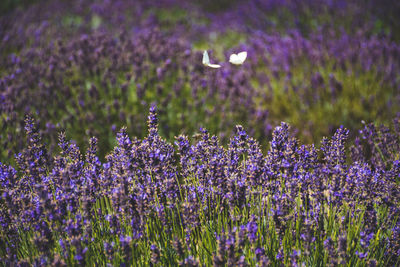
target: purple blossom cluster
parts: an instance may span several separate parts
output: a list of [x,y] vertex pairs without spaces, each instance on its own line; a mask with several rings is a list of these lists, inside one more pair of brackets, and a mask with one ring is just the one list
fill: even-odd
[[322,140],[320,148],[314,145],[302,145],[290,133],[289,124],[283,123],[274,129],[267,154],[263,154],[259,145],[239,124],[227,147],[221,146],[219,139],[202,128],[193,145],[186,135],[177,136],[174,146],[159,136],[156,109],[152,105],[148,117],[148,134],[144,139],[130,138],[125,127],[118,132],[116,145],[102,164],[97,155],[97,138],[91,138],[86,154],[82,155],[77,145],[69,141],[63,133],[59,135],[60,154],[50,157],[41,141],[38,129],[31,117],[25,119],[26,148],[16,155],[16,167],[0,163],[0,216],[1,228],[0,258],[7,265],[85,265],[95,264],[130,265],[134,262],[153,265],[178,264],[182,266],[198,266],[208,264],[216,266],[238,266],[280,264],[297,266],[305,264],[342,264],[397,265],[400,258],[400,170],[399,155],[400,137],[398,117],[394,122],[394,129],[365,125],[348,158],[347,140],[350,132],[341,126],[333,136]]
[[[341,124],[355,132],[361,120],[389,122],[399,110],[400,96],[399,92],[400,48],[396,38],[396,24],[388,14],[399,9],[398,4],[389,5],[389,1],[337,1],[237,1],[233,4],[218,0],[218,12],[208,11],[209,4],[198,1],[191,4],[176,0],[154,1],[60,1],[54,1],[41,1],[22,10],[18,9],[0,18],[0,48],[1,52],[0,95],[1,159],[7,161],[23,148],[24,116],[29,113],[35,118],[51,155],[56,149],[58,131],[67,130],[79,146],[83,147],[93,135],[100,137],[99,150],[101,159],[113,147],[116,130],[125,125],[128,131],[138,137],[144,137],[146,116],[142,111],[148,109],[153,102],[159,105],[160,132],[170,140],[182,131],[190,135],[203,125],[213,132],[218,132],[223,143],[227,144],[234,124],[241,123],[258,141],[265,142],[272,136],[272,126],[287,120],[306,142],[313,142],[333,133]],[[244,50],[248,51],[248,58],[243,66],[239,67],[224,64],[221,70],[216,71],[203,68],[199,46],[212,51],[216,46],[215,57],[227,59],[231,53]],[[385,34],[384,24],[394,26]],[[283,23],[289,16],[294,23]],[[317,26],[311,27],[313,17]]]
[[[151,1],[38,0],[34,3],[0,15],[0,264],[7,266],[336,266],[400,266],[400,119],[400,2],[392,0],[311,0],[189,1],[173,0]],[[236,66],[227,63],[230,54],[245,51],[249,54],[243,65]],[[215,62],[223,62],[220,69],[209,69],[202,64],[202,54],[206,49]]]

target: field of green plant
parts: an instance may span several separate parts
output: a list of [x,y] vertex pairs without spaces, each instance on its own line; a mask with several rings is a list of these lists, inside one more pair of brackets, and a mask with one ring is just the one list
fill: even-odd
[[[109,0],[20,0],[0,3],[0,266],[339,266],[398,266],[400,262],[400,21],[400,2],[393,0],[320,0],[181,1]],[[247,57],[231,59],[238,52],[247,52]]]

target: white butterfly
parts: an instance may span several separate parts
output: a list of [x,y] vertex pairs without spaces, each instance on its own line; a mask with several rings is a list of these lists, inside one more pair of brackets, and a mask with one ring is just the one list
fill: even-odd
[[207,51],[205,50],[203,54],[203,56],[202,63],[206,66],[213,68],[220,68],[221,66],[217,64],[211,64],[209,58]]
[[229,62],[236,65],[240,65],[243,64],[247,57],[247,53],[248,52],[245,51],[241,52],[237,54],[232,54],[229,59]]

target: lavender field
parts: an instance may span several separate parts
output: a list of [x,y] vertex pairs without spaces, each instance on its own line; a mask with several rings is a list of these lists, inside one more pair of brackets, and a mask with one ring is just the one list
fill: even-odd
[[[202,0],[189,1],[179,0],[0,0],[0,266],[400,266],[400,2],[395,0]],[[232,61],[230,55],[247,51],[247,57],[239,62]],[[210,62],[205,61],[204,51],[208,52]]]

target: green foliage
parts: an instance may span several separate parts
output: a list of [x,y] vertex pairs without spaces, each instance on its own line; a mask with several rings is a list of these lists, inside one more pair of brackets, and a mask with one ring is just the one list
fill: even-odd
[[4,0],[0,1],[0,15],[5,14],[17,8],[22,8],[39,1],[37,0]]
[[[147,266],[151,260],[150,246],[155,243],[161,250],[161,260],[156,266],[174,266],[187,257],[192,256],[200,261],[200,265],[213,266],[213,254],[218,248],[216,236],[220,236],[236,227],[248,223],[250,214],[257,215],[258,233],[260,238],[254,243],[246,241],[242,252],[246,260],[252,266],[257,266],[254,252],[256,248],[264,248],[273,265],[280,263],[276,259],[279,246],[278,231],[273,216],[268,216],[268,212],[271,208],[271,200],[274,196],[270,194],[262,198],[258,197],[246,198],[247,206],[242,209],[230,210],[230,217],[227,216],[229,207],[225,204],[218,202],[214,210],[201,209],[200,224],[189,233],[183,232],[181,206],[183,202],[178,201],[179,205],[166,211],[166,224],[163,224],[155,211],[147,216],[144,236],[138,240],[134,240],[132,246],[132,253],[135,263],[139,266]],[[311,266],[327,266],[330,257],[335,257],[324,250],[323,240],[330,237],[336,245],[340,234],[347,233],[347,242],[346,259],[348,264],[354,266],[362,266],[370,259],[377,259],[380,266],[385,266],[388,259],[383,256],[387,247],[380,245],[392,235],[390,230],[383,231],[379,229],[368,247],[369,254],[366,259],[361,259],[356,255],[356,251],[363,251],[360,242],[364,214],[366,207],[362,204],[351,207],[345,204],[340,208],[333,207],[325,203],[322,208],[323,212],[319,220],[321,229],[304,229],[306,223],[304,219],[293,217],[285,222],[285,231],[283,242],[284,262],[288,265],[291,261],[291,255],[294,250],[310,252],[307,254],[300,254],[298,261]],[[110,223],[104,218],[114,214],[111,201],[107,198],[100,198],[93,210],[94,219],[91,228],[91,236],[93,241],[87,244],[88,250],[85,255],[87,265],[104,265],[108,263],[118,266],[124,262],[123,256],[124,252],[120,245],[119,236],[110,232]],[[21,230],[19,237],[20,246],[18,257],[32,263],[34,258],[40,254],[34,246],[34,232],[25,232]],[[325,234],[311,243],[302,239],[300,233],[306,231],[319,231],[322,229]],[[307,210],[307,205],[299,195],[297,199],[297,209],[292,211],[290,215],[298,214]],[[379,217],[379,222],[386,224],[387,209],[377,205],[375,209]],[[113,243],[115,253],[112,262],[107,257],[107,253],[104,249],[104,242]],[[184,257],[178,257],[172,243],[178,239],[184,246]],[[57,241],[61,238],[68,243],[70,237],[65,233],[53,231],[57,235],[52,238]],[[53,255],[59,255],[65,252],[56,241],[52,249]],[[68,266],[73,266],[77,264],[74,258],[75,253],[73,249],[67,252],[69,256]],[[134,235],[131,225],[127,221],[121,230],[128,235]],[[241,218],[237,221],[231,221],[232,217]],[[71,214],[69,219],[76,220],[75,216]],[[342,223],[343,218],[347,219],[347,223]],[[164,225],[171,226],[168,230]],[[190,179],[184,179],[184,184]],[[56,224],[50,227],[56,229]],[[101,217],[97,211],[101,211]],[[395,225],[396,221],[390,222]]]

